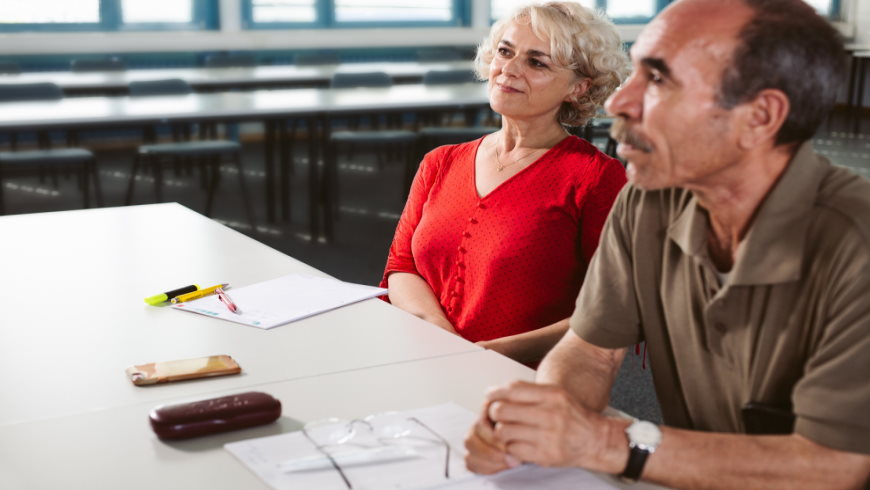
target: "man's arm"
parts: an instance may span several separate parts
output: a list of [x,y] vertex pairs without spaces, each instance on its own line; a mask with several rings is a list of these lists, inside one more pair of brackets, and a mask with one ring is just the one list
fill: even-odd
[[[583,340],[569,330],[543,360],[538,372],[538,379],[564,386],[563,394],[571,393],[578,401],[592,410],[601,411],[607,406],[611,386],[624,356],[625,349],[612,350],[600,348]],[[507,453],[505,444],[495,439],[495,425],[490,414],[490,403],[491,393],[484,405],[480,416],[470,430],[465,442],[466,450],[466,465],[472,471],[483,474],[492,474],[519,465],[520,461]]]
[[[662,427],[662,443],[648,459],[642,477],[646,480],[675,488],[831,488],[862,488],[870,475],[870,455],[850,453],[824,447],[796,434],[784,436],[755,436],[735,434],[707,433]],[[502,448],[506,461],[529,462],[545,466],[575,466],[612,474],[621,474],[627,462],[629,451],[625,429],[632,421],[600,415],[576,400],[563,387],[522,382],[489,392],[487,416],[492,425],[490,445]]]

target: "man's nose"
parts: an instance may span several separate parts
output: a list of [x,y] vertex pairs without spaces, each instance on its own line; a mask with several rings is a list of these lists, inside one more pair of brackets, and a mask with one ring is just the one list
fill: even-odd
[[633,74],[622,85],[622,86],[609,97],[605,104],[605,109],[611,116],[621,116],[630,119],[638,119],[642,116],[643,108],[643,94],[642,85]]

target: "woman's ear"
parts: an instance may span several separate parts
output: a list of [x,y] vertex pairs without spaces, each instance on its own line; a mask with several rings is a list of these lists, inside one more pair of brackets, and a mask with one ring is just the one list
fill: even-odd
[[591,79],[587,77],[584,77],[574,82],[573,86],[573,90],[565,98],[565,102],[571,102],[575,101],[580,98],[587,93],[591,85]]

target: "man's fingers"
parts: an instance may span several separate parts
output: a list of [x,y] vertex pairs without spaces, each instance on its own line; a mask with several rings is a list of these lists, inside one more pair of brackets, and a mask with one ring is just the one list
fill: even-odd
[[532,382],[520,381],[515,381],[507,385],[490,389],[486,394],[486,403],[490,404],[496,401],[508,401],[517,403],[538,404],[550,404],[562,401],[566,398],[566,393],[562,389],[555,386],[538,384]]
[[553,420],[547,409],[538,405],[517,403],[506,401],[497,401],[490,404],[488,412],[488,418],[495,423],[518,423],[534,427],[547,427],[551,425]]
[[465,445],[467,452],[465,456],[465,462],[468,469],[473,472],[481,474],[492,474],[509,468],[509,460],[504,452],[481,438],[478,432],[474,431],[465,439]]

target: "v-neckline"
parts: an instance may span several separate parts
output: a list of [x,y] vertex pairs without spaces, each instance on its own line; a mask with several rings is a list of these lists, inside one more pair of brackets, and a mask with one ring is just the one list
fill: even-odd
[[520,171],[505,180],[484,195],[480,194],[477,184],[477,168],[476,163],[478,158],[478,154],[483,142],[489,135],[479,139],[476,146],[472,160],[471,170],[472,174],[472,189],[478,202],[482,202],[510,182],[514,180],[529,169],[537,165],[540,161],[546,157],[555,149],[564,143],[572,135],[567,135]]

